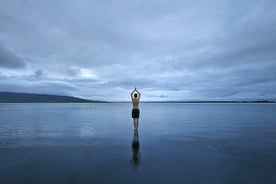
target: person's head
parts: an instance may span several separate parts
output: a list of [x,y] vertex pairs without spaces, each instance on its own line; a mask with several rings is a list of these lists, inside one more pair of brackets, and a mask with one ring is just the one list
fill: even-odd
[[138,98],[136,97],[138,96],[136,92],[134,95],[134,98]]

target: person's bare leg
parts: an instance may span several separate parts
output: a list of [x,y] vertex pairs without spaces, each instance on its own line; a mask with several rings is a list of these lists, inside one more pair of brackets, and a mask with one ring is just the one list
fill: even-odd
[[138,130],[138,118],[134,118],[134,124],[135,130]]
[[135,121],[136,118],[133,118],[133,120],[134,130],[136,130],[135,126],[136,127],[135,125],[136,123],[135,124],[136,119]]

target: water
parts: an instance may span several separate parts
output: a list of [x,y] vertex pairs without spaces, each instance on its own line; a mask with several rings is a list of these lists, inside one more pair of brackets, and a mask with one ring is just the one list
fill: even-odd
[[139,134],[134,134],[131,116],[131,103],[113,103],[111,104],[0,104],[0,182],[5,184],[14,183],[48,183],[141,183],[208,183],[212,184],[219,183],[259,183],[276,183],[276,104],[153,104],[141,104],[141,116],[139,122]]

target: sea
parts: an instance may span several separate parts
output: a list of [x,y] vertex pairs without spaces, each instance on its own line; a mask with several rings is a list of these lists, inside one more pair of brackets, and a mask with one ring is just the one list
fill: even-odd
[[276,184],[276,104],[268,103],[140,103],[139,130],[134,132],[133,121],[131,117],[132,103],[126,103],[10,103],[0,103],[0,183],[7,184],[54,184],[94,184],[103,183],[160,184],[164,183],[179,184],[189,183],[196,184]]

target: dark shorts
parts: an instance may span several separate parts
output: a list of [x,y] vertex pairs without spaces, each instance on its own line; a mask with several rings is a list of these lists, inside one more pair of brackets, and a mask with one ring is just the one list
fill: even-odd
[[132,109],[132,118],[139,118],[140,111],[138,110],[140,109]]

